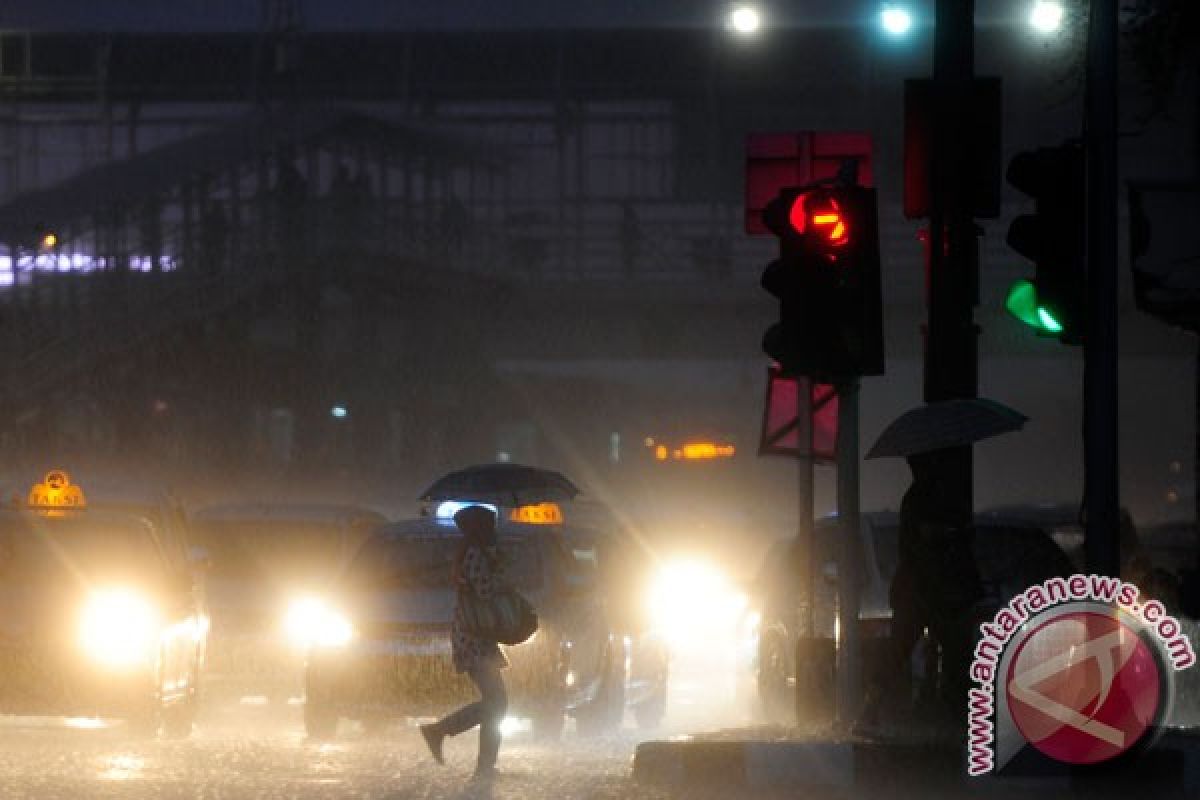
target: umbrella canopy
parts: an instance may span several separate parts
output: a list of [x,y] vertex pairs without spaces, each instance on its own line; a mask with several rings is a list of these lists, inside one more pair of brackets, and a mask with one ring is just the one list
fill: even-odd
[[1014,409],[986,398],[970,398],[936,402],[908,411],[892,422],[880,435],[865,458],[903,457],[945,448],[961,446],[1020,429],[1028,418]]
[[517,505],[574,498],[581,492],[573,483],[560,473],[549,470],[511,463],[492,463],[472,466],[446,475],[436,481],[421,494],[420,501],[437,502],[448,500],[469,501],[502,505]]

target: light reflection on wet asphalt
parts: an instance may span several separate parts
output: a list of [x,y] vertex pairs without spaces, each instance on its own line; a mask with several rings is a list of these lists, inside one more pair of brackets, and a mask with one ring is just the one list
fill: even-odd
[[439,767],[430,760],[412,720],[398,721],[381,732],[365,733],[357,724],[343,722],[335,741],[313,743],[304,738],[301,706],[226,703],[204,710],[192,738],[182,741],[137,739],[120,722],[105,724],[90,719],[52,720],[0,717],[0,799],[63,800],[170,798],[196,798],[206,800],[259,800],[329,798],[532,800],[665,800],[665,793],[636,785],[629,777],[634,749],[639,741],[737,724],[745,701],[723,686],[696,677],[702,670],[680,670],[673,679],[668,726],[656,732],[637,731],[629,716],[622,732],[599,738],[579,738],[570,726],[559,746],[535,742],[526,731],[507,737],[502,753],[499,778],[490,786],[470,781],[477,739],[473,733],[446,742],[447,767]]
[[662,794],[636,786],[629,777],[633,749],[645,735],[631,729],[600,739],[580,739],[570,729],[558,747],[537,743],[521,733],[506,740],[499,778],[490,786],[470,781],[476,739],[472,733],[446,743],[447,767],[432,764],[414,728],[402,722],[369,736],[352,723],[343,723],[335,742],[311,743],[303,736],[299,708],[274,710],[242,707],[204,715],[193,737],[187,741],[138,740],[119,723],[106,726],[66,724],[61,720],[0,719],[0,798],[78,799],[93,798],[192,798],[273,800],[277,798],[531,798],[602,800],[609,798],[660,798]]

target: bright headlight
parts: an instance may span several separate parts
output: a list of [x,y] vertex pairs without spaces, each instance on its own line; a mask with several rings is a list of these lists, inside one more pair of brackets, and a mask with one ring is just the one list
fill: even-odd
[[285,630],[289,639],[298,646],[340,647],[346,645],[353,636],[353,628],[348,619],[320,599],[313,597],[305,597],[293,601],[287,612],[285,619]]
[[135,591],[121,588],[96,591],[87,599],[80,621],[80,641],[86,653],[95,660],[108,666],[125,667],[148,661],[154,654],[162,620],[153,603]]
[[707,563],[696,561],[682,561],[664,565],[650,589],[649,608],[655,627],[676,642],[689,641],[699,636],[714,633],[732,624],[747,604],[745,596],[734,588],[721,572]]

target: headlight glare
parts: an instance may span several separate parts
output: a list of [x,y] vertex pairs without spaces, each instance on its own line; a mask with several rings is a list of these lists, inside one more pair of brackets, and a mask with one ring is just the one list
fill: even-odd
[[709,564],[701,561],[668,562],[659,572],[649,594],[649,609],[655,628],[671,640],[680,643],[711,635],[733,623],[746,607],[746,596],[735,589],[723,573]]
[[314,646],[325,647],[341,647],[349,643],[354,634],[353,627],[345,616],[333,609],[321,599],[313,597],[304,597],[293,601],[287,612],[284,625],[287,636],[293,644],[305,648]]
[[135,591],[122,588],[95,591],[85,603],[80,622],[80,642],[87,655],[106,666],[124,667],[147,662],[154,654],[161,625],[161,619],[158,611],[150,600]]

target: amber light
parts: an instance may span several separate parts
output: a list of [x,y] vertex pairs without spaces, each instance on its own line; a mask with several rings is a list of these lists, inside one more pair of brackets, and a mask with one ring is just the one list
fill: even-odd
[[736,450],[733,444],[719,444],[711,442],[687,443],[676,453],[684,460],[708,460],[720,458],[728,458],[735,455]]
[[836,200],[830,199],[831,208],[813,213],[811,217],[812,227],[830,244],[836,246],[845,245],[849,240],[849,232],[848,227],[843,219]]
[[836,199],[821,191],[797,195],[789,210],[788,221],[794,232],[798,234],[805,234],[808,230],[821,238],[825,243],[837,247],[843,246],[849,242],[849,228]]
[[557,503],[549,502],[525,505],[512,509],[509,516],[511,521],[524,524],[537,525],[551,525],[563,523],[563,513]]
[[[30,489],[27,500],[27,506],[38,509],[72,508],[79,509],[86,508],[87,502],[81,487],[72,483],[68,474],[62,470],[52,470],[46,474],[42,482],[34,484]],[[58,515],[53,511],[48,513]]]

